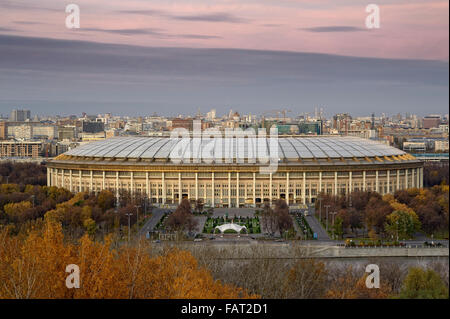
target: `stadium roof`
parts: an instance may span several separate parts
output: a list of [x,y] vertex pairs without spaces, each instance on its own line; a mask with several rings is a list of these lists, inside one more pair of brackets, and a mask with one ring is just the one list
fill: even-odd
[[[345,159],[402,156],[407,153],[393,147],[375,141],[353,137],[345,137],[327,136],[325,137],[281,137],[277,139],[278,149],[278,157],[280,161],[287,161],[309,159]],[[80,146],[65,153],[64,156],[107,159],[144,160],[156,160],[169,159],[173,149],[179,149],[184,150],[189,148],[177,143],[182,143],[180,139],[145,137],[116,137],[93,142]],[[233,158],[240,157],[248,158],[248,150],[256,150],[256,146],[251,142],[258,139],[236,139],[232,139],[232,147],[223,141],[222,146],[222,155],[227,145],[232,152]],[[193,147],[193,139],[190,139],[191,150],[202,151],[208,141],[204,141],[197,147]],[[211,158],[221,157],[217,141]],[[265,139],[269,151],[270,138]]]

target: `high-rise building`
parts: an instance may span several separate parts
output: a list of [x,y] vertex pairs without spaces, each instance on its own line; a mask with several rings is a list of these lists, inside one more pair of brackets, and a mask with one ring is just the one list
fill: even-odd
[[8,138],[7,137],[7,123],[4,121],[0,121],[0,140]]
[[17,122],[23,122],[31,119],[31,114],[30,110],[17,110],[15,109],[11,111],[10,121]]
[[434,128],[438,128],[441,123],[441,116],[439,115],[427,115],[429,116],[425,116],[423,120],[423,128],[427,129]]

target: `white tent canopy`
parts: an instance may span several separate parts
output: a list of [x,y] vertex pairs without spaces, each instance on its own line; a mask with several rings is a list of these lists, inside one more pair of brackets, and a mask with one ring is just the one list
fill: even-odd
[[246,233],[247,231],[247,230],[245,226],[241,226],[237,224],[231,223],[227,223],[229,224],[225,224],[218,226],[216,226],[215,229],[217,229],[222,233],[223,233],[227,230],[231,230],[230,229],[235,231],[240,234],[241,230],[245,229]]

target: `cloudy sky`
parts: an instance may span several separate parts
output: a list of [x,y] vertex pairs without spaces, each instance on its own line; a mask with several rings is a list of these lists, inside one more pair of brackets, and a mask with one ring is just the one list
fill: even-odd
[[385,0],[373,2],[380,6],[381,28],[368,30],[365,25],[367,3],[359,0],[194,0],[187,1],[153,0],[73,0],[81,8],[81,29],[69,31],[65,26],[65,2],[57,0],[0,0],[0,113],[6,114],[16,107],[30,108],[34,114],[56,113],[69,114],[111,112],[117,114],[144,115],[156,112],[170,115],[195,113],[199,107],[203,112],[215,107],[222,114],[233,108],[245,113],[281,108],[291,109],[294,113],[311,112],[315,106],[324,107],[328,115],[338,112],[350,112],[356,115],[372,113],[446,113],[448,102],[448,60],[449,54],[448,1],[418,0]]

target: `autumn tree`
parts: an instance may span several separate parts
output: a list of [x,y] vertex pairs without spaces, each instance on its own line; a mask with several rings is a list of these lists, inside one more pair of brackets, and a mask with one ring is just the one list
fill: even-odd
[[394,237],[394,236],[398,236],[398,238],[409,238],[413,236],[417,232],[420,230],[420,221],[415,213],[410,211],[405,211],[397,210],[386,217],[387,221],[385,225],[385,229],[387,233]]
[[411,267],[404,281],[402,289],[400,293],[399,298],[406,299],[449,299],[449,293],[448,289],[442,280],[436,272],[430,269],[426,270],[416,267]]
[[269,203],[265,203],[263,209],[261,213],[261,217],[262,227],[264,227],[269,234],[273,236],[278,227],[278,220],[277,216],[274,211],[270,206]]
[[[78,243],[65,242],[60,223],[48,220],[43,228],[33,230],[24,238],[17,236],[9,236],[6,228],[0,230],[0,298],[164,298],[253,298],[258,296],[249,294],[246,290],[213,279],[209,271],[198,265],[197,261],[189,252],[176,249],[172,249],[160,255],[152,255],[148,242],[140,241],[135,246],[123,245],[113,248],[111,236],[107,236],[102,242],[95,242],[87,235],[83,236]],[[77,265],[80,270],[80,289],[70,289],[66,288],[66,267],[69,263]]]
[[194,217],[191,210],[191,206],[188,199],[183,199],[181,203],[173,213],[169,215],[166,224],[168,228],[174,231],[182,231],[186,230],[190,232],[194,230],[197,225],[197,222]]
[[326,291],[328,270],[327,270],[324,263],[315,259],[310,258],[308,259],[302,259],[296,263],[286,274],[284,283],[285,297],[291,299],[304,299],[321,298]]
[[283,235],[284,231],[286,231],[292,228],[293,226],[292,218],[289,214],[289,207],[284,199],[280,199],[276,201],[275,206],[274,213],[276,217],[277,221],[278,229],[281,237]]

